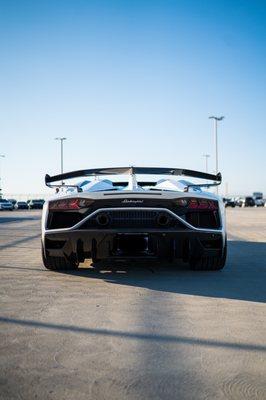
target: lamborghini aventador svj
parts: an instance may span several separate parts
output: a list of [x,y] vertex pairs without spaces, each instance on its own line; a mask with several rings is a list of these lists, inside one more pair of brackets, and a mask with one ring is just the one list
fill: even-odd
[[[47,187],[62,187],[56,195],[44,204],[42,220],[42,254],[45,267],[52,270],[74,270],[86,259],[92,259],[93,263],[105,259],[156,259],[177,262],[181,260],[188,263],[193,270],[218,270],[224,267],[226,259],[226,232],[223,199],[211,193],[202,191],[203,187],[215,186],[221,183],[221,174],[214,175],[190,170],[173,168],[119,167],[82,170],[54,176],[46,175],[45,180]],[[186,180],[178,180],[178,176],[197,178],[196,184]],[[65,181],[76,178],[77,182],[69,184]],[[200,178],[204,183],[197,183]]]

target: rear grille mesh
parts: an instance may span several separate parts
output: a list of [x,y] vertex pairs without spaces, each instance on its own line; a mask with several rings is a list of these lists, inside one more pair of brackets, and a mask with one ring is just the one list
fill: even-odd
[[[182,226],[176,219],[167,212],[152,210],[123,210],[119,209],[121,210],[116,210],[99,212],[91,218],[86,221],[79,229],[86,229],[95,227],[100,228],[132,228],[136,227],[155,228],[159,228],[163,226],[167,227],[171,227]],[[165,224],[163,225],[160,223],[162,216],[167,216],[167,220],[164,220]],[[103,223],[101,226],[101,221]]]
[[126,211],[120,210],[118,211],[114,211],[110,212],[112,221],[115,223],[134,222],[139,223],[139,222],[143,223],[151,221],[154,221],[158,214],[158,212],[154,211],[144,211],[134,210]]

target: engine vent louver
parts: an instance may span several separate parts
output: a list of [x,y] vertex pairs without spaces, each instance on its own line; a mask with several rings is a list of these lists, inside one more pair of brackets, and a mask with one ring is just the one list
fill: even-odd
[[47,226],[48,229],[57,229],[68,228],[73,226],[79,222],[81,221],[84,216],[78,212],[55,212],[49,214]]
[[196,228],[213,229],[219,229],[220,225],[220,219],[217,211],[202,211],[198,212],[194,211],[195,212],[190,212],[186,213],[186,221]]

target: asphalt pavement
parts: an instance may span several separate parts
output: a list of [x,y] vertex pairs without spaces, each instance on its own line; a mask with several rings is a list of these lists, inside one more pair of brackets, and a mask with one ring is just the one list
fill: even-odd
[[227,218],[229,242],[227,266],[221,272],[191,272],[186,265],[158,264],[103,264],[94,269],[88,261],[76,272],[68,274],[48,271],[42,266],[40,250],[40,211],[0,212],[0,288],[1,292],[0,315],[0,399],[29,400],[34,399],[113,400],[120,399],[167,400],[266,399],[266,208],[240,209],[227,209]]

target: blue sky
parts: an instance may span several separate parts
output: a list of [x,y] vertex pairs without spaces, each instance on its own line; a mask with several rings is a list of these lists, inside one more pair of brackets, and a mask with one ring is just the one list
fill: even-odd
[[5,193],[45,193],[44,175],[58,173],[60,168],[59,144],[53,140],[57,136],[66,136],[65,155],[65,171],[93,167],[129,165],[182,167],[201,170],[205,169],[203,154],[210,153],[210,172],[215,168],[213,127],[208,115],[226,115],[219,127],[219,145],[220,169],[231,193],[249,193],[253,191],[266,191],[265,167],[266,131],[265,113],[266,109],[266,2],[253,0],[215,1],[170,0],[132,1],[93,0],[31,1],[0,0],[0,152],[7,156],[2,162],[2,186]]

